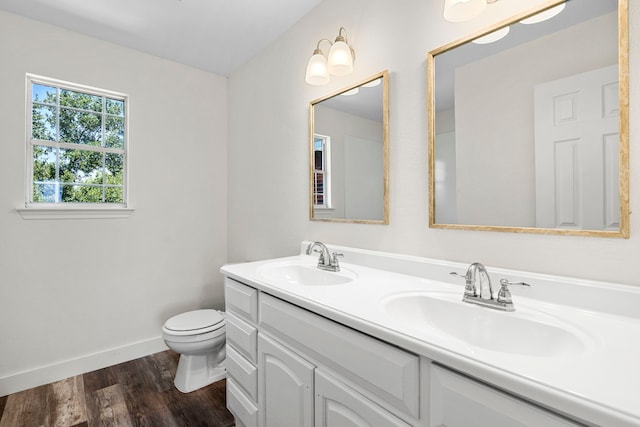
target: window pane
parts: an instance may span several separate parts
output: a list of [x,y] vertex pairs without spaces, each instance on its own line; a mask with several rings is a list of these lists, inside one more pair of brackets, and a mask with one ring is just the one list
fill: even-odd
[[123,183],[124,157],[125,156],[121,154],[107,153],[105,157],[106,157],[106,171],[105,169],[106,177],[105,184],[122,185]]
[[59,184],[55,183],[34,183],[33,188],[33,201],[43,203],[52,203],[56,202],[56,193],[59,188]]
[[112,148],[124,148],[124,118],[118,117],[113,117],[107,116],[106,120],[105,131],[105,146]]
[[56,89],[57,88],[38,84],[32,84],[32,101],[37,102],[46,103],[56,105]]
[[99,203],[103,201],[103,186],[72,185],[64,184],[62,186],[62,202],[75,203]]
[[103,153],[80,150],[60,149],[60,159],[59,174],[61,182],[70,183],[80,183],[103,184],[102,174],[103,168]]
[[31,137],[34,139],[49,140],[56,140],[56,133],[55,129],[56,123],[56,108],[54,107],[40,105],[34,104],[32,110],[32,133]]
[[86,110],[90,110],[98,112],[102,112],[102,101],[103,97],[65,89],[61,89],[60,94],[60,105],[63,106],[76,108]]
[[61,107],[59,124],[60,128],[60,140],[64,142],[90,145],[101,146],[101,136],[102,130],[101,115],[87,112],[83,112],[62,108]]
[[34,182],[40,182],[55,181],[56,177],[56,149],[51,147],[37,146],[33,146],[33,178]]
[[314,154],[314,166],[315,170],[321,171],[324,169],[323,162],[323,152],[321,151],[315,151]]
[[[110,203],[125,204],[125,160],[125,100],[112,98],[82,90],[64,89],[53,82],[43,84],[31,82],[31,135],[27,143],[32,155],[32,202],[61,203]],[[109,153],[105,151],[116,151],[119,153]]]
[[121,187],[106,187],[105,192],[105,202],[108,203],[123,203],[123,188]]
[[122,117],[124,117],[124,101],[122,100],[116,100],[108,98],[106,100],[106,113]]

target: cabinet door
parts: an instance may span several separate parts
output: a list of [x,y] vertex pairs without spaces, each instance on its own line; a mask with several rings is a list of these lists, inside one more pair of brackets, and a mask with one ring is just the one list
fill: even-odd
[[558,427],[579,426],[579,424],[525,401],[439,366],[431,364],[431,426],[436,427],[547,427]]
[[259,334],[258,339],[259,373],[259,392],[258,396],[261,427],[300,427],[313,426],[313,380],[314,366],[279,343],[263,334]]
[[334,377],[316,369],[315,378],[315,419],[317,427],[409,427],[409,425],[369,400]]

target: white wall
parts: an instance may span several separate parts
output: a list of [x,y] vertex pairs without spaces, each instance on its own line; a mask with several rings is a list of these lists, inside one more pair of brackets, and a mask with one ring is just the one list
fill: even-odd
[[[229,261],[251,260],[294,254],[301,239],[319,240],[342,245],[468,262],[481,261],[488,265],[640,285],[637,262],[640,251],[640,224],[631,215],[631,239],[613,239],[429,229],[427,201],[426,52],[543,2],[539,0],[503,1],[490,5],[482,16],[465,23],[447,23],[442,17],[442,1],[406,0],[325,0],[278,41],[229,77]],[[308,220],[308,102],[356,82],[383,69],[390,70],[390,222],[388,226],[356,224],[317,223]],[[327,87],[311,87],[304,83],[305,66],[318,39],[335,37],[340,26],[345,27],[356,53],[355,71],[351,75],[333,79]],[[633,83],[640,80],[640,2],[630,1],[630,61],[631,211],[640,212],[640,196],[634,183],[640,182],[640,151],[636,148],[640,129],[640,86]]]
[[[0,11],[0,144],[2,151],[0,158],[0,396],[23,388],[108,365],[164,349],[160,330],[165,319],[181,311],[205,307],[223,307],[223,288],[219,268],[226,260],[226,213],[227,79]],[[25,147],[25,76],[27,72],[120,92],[130,95],[130,202],[135,211],[127,220],[24,220],[14,209],[24,205]]]
[[[617,46],[617,32],[610,30],[617,27],[617,13],[611,13],[460,67],[456,71],[455,95],[457,99],[455,111],[457,124],[462,124],[456,129],[457,207],[459,224],[471,224],[536,227],[536,187],[534,153],[534,86],[617,63],[617,50],[610,47]],[[575,49],[575,40],[583,40],[588,49]],[[483,203],[488,197],[493,203]]]

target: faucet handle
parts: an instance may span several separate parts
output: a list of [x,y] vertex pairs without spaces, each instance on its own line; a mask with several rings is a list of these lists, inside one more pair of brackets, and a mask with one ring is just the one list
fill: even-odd
[[332,252],[331,263],[335,268],[336,266],[336,271],[339,271],[339,264],[338,257],[343,258],[344,258],[344,254],[342,253]]
[[500,280],[501,287],[498,293],[497,301],[501,303],[512,303],[512,297],[508,287],[510,285],[515,285],[531,287],[528,283],[524,282],[512,282],[505,279]]
[[467,296],[473,296],[473,297],[477,296],[477,292],[473,282],[471,280],[470,273],[467,271],[468,272],[464,275],[460,274],[456,272],[451,272],[449,273],[450,275],[463,278],[466,281],[464,295]]

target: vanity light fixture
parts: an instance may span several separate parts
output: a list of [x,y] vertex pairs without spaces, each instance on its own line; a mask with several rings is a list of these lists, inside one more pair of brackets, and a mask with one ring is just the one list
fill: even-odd
[[[307,64],[305,80],[309,85],[323,85],[329,83],[330,79],[330,75],[339,76],[347,75],[353,71],[353,64],[355,56],[355,52],[349,45],[347,39],[347,33],[345,27],[340,27],[338,35],[333,43],[327,39],[323,39],[319,40],[311,58]],[[325,41],[331,44],[327,57],[326,59],[323,52],[320,48],[320,44]]]
[[445,0],[444,7],[444,18],[450,22],[461,22],[469,20],[477,16],[485,10],[487,4],[496,2],[498,0]]

